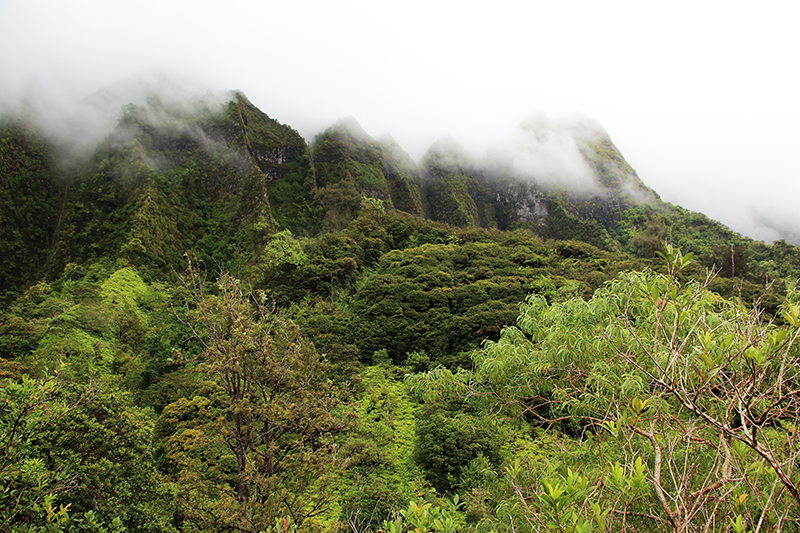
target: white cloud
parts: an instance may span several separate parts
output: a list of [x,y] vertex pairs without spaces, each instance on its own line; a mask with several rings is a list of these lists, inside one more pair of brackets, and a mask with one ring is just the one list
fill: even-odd
[[594,171],[590,168],[584,156],[588,143],[605,134],[601,127],[586,117],[579,117],[552,119],[543,111],[521,123],[510,139],[498,148],[491,150],[489,157],[492,165],[509,168],[513,175],[520,176],[544,187],[563,187],[597,194],[600,190]]
[[[209,90],[241,89],[262,111],[310,136],[342,117],[353,115],[372,136],[388,132],[417,160],[435,140],[448,135],[477,155],[497,144],[515,124],[538,109],[564,108],[580,110],[600,121],[643,180],[666,199],[704,212],[756,237],[759,230],[742,229],[743,213],[779,211],[798,221],[789,203],[800,194],[793,153],[800,140],[796,125],[800,119],[800,80],[793,67],[800,41],[788,2],[749,4],[679,0],[665,4],[635,1],[498,2],[475,4],[447,0],[433,1],[375,2],[367,0],[283,2],[175,0],[73,0],[5,0],[0,3],[0,109],[24,99],[48,115],[75,106],[81,98],[132,75],[153,69],[198,79]],[[557,165],[531,153],[529,164]]]

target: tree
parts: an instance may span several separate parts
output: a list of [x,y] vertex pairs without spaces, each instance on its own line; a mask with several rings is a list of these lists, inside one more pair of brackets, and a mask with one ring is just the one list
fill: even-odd
[[78,384],[68,382],[61,377],[36,380],[25,377],[18,383],[6,382],[0,390],[0,486],[5,487],[0,496],[0,531],[93,531],[108,531],[121,531],[166,532],[175,531],[171,524],[173,513],[169,491],[155,467],[150,454],[151,422],[146,413],[131,404],[126,394],[97,382]]
[[[332,494],[330,478],[342,464],[336,457],[331,435],[345,428],[341,393],[326,379],[326,367],[311,343],[305,340],[293,322],[281,316],[263,295],[243,292],[240,282],[227,273],[221,273],[216,286],[217,294],[208,294],[204,274],[191,262],[181,282],[189,294],[184,319],[203,351],[197,369],[220,386],[221,415],[199,424],[200,444],[221,443],[235,459],[234,480],[217,502],[206,502],[205,517],[200,517],[194,509],[186,509],[189,520],[212,521],[245,531],[260,531],[275,523],[276,517],[289,515],[296,526],[328,509]],[[200,483],[204,480],[201,476],[183,477]]]
[[[678,532],[780,529],[800,519],[800,443],[797,432],[800,415],[800,307],[792,294],[783,306],[780,320],[765,320],[758,305],[726,300],[706,289],[709,281],[681,283],[680,274],[692,258],[667,245],[667,275],[644,272],[627,272],[597,291],[590,300],[575,299],[550,305],[543,297],[531,296],[522,308],[517,327],[507,328],[498,342],[490,342],[476,357],[475,373],[464,373],[455,385],[481,399],[490,410],[530,421],[540,435],[533,451],[520,455],[505,471],[512,502],[497,511],[531,531],[618,531],[665,528]],[[542,461],[538,449],[562,450]],[[429,375],[433,381],[449,377],[441,371]]]

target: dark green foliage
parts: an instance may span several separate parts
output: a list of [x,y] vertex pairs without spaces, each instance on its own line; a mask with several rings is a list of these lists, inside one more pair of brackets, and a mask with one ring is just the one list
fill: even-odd
[[393,205],[397,209],[418,216],[423,216],[423,200],[419,172],[416,165],[390,137],[382,144],[381,148],[384,164],[384,169]]
[[384,200],[388,198],[383,168],[383,161],[379,143],[370,138],[353,119],[345,119],[316,136],[311,150],[317,171],[317,183],[320,188],[346,180],[350,180],[366,193],[368,188],[373,188],[372,192],[384,197],[367,194]]
[[488,425],[489,421],[478,414],[466,414],[457,409],[443,407],[439,405],[426,404],[417,414],[416,437],[414,457],[424,472],[427,479],[436,490],[443,494],[464,493],[473,488],[471,481],[467,475],[467,468],[475,459],[483,458],[496,465],[500,458],[500,440]]
[[23,125],[0,121],[0,306],[7,302],[7,291],[16,291],[36,281],[42,275],[53,233],[60,220],[61,210],[59,174],[51,148],[45,140]]
[[325,231],[336,231],[345,228],[349,222],[358,216],[362,197],[356,187],[351,180],[343,180],[320,189],[318,195],[319,201],[325,211],[325,215],[322,226]]
[[537,193],[534,187],[524,181],[483,169],[471,162],[461,147],[443,141],[430,149],[423,167],[427,180],[424,188],[427,215],[432,219],[459,227],[475,227],[509,229],[515,224],[527,225],[540,222],[539,214],[525,215],[520,214],[536,212]]
[[771,246],[763,243],[752,243],[750,250],[750,258],[756,263],[752,270],[769,282],[778,279],[782,279],[793,282],[800,279],[800,248],[780,240],[775,242]]
[[426,196],[428,204],[428,214],[434,220],[442,222],[458,227],[478,226],[480,221],[478,208],[470,192],[470,188],[474,183],[473,179],[459,172],[437,174],[426,187]]
[[563,197],[553,196],[547,202],[548,209],[547,222],[543,233],[545,237],[556,240],[580,240],[591,244],[601,249],[612,251],[618,250],[618,246],[609,235],[605,227],[599,221],[586,217],[581,217],[574,213],[570,212],[569,204]]
[[313,234],[319,231],[321,212],[315,196],[316,187],[314,170],[312,166],[310,153],[304,139],[294,130],[288,126],[282,125],[259,110],[241,93],[236,93],[211,131],[221,132],[230,146],[247,152],[258,167],[266,184],[272,216],[278,228],[288,229],[297,234]]
[[378,142],[367,135],[353,119],[345,119],[316,136],[312,145],[312,151],[319,199],[325,211],[324,229],[328,231],[342,229],[359,214],[361,197],[382,200],[388,210],[396,208],[412,214],[422,215],[423,203],[416,167],[407,155],[390,140],[385,143]]
[[117,392],[105,392],[97,383],[82,387],[72,386],[66,387],[61,396],[61,400],[76,406],[68,415],[52,422],[42,434],[34,452],[56,471],[70,472],[76,487],[58,503],[70,503],[72,512],[97,511],[110,522],[115,517],[120,517],[127,528],[133,531],[160,531],[167,529],[171,516],[171,497],[149,458],[151,421],[140,411],[133,407],[124,394]]
[[453,244],[429,244],[388,252],[381,257],[374,269],[364,274],[355,287],[350,316],[343,312],[341,326],[325,330],[329,334],[337,330],[346,332],[341,342],[358,346],[364,360],[377,351],[385,349],[395,364],[404,362],[407,354],[426,352],[431,364],[469,365],[465,353],[487,339],[496,339],[503,327],[512,324],[518,311],[518,303],[530,292],[539,292],[556,301],[574,294],[587,295],[607,278],[603,272],[610,261],[608,254],[583,243],[575,243],[563,249],[564,260],[529,233],[494,233],[483,230],[466,230],[453,236]]
[[618,226],[614,229],[615,237],[625,250],[642,257],[651,257],[663,248],[665,241],[694,254],[701,262],[688,268],[686,272],[696,277],[701,277],[706,269],[713,269],[717,276],[710,287],[726,298],[740,298],[749,303],[755,301],[766,292],[763,303],[766,311],[773,316],[787,282],[792,283],[800,277],[800,253],[797,248],[782,241],[778,241],[771,245],[751,240],[735,233],[720,223],[709,219],[705,215],[667,204],[654,204],[634,207],[627,210]]
[[[744,243],[745,239],[721,224],[699,213],[695,213],[669,204],[661,204],[643,205],[626,210],[619,224],[615,229],[615,237],[627,251],[636,252],[645,257],[654,252],[662,249],[665,240],[686,250],[690,250],[700,257],[713,253],[714,247]],[[655,244],[657,240],[661,241],[660,245]]]
[[20,526],[42,525],[54,519],[75,526],[87,519],[107,525],[115,523],[132,531],[174,531],[171,524],[174,509],[168,490],[150,458],[151,419],[131,404],[126,394],[98,382],[79,385],[53,381],[26,381],[20,384],[9,384],[0,391],[0,440],[3,444],[3,452],[0,456],[0,478],[5,488],[1,505],[4,531]]

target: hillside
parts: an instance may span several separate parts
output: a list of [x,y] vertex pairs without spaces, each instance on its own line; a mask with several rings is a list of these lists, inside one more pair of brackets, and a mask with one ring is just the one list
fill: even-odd
[[170,106],[157,97],[123,107],[116,127],[87,157],[65,160],[63,148],[20,119],[0,121],[0,433],[1,531],[318,532],[664,531],[741,531],[760,520],[771,525],[800,520],[800,483],[790,469],[800,457],[793,429],[800,423],[798,342],[800,335],[800,249],[787,243],[757,243],[698,213],[665,203],[639,179],[604,130],[594,122],[554,123],[541,116],[523,124],[515,141],[478,159],[450,140],[439,141],[416,163],[389,137],[373,140],[352,118],[341,120],[310,141],[264,114],[239,92],[226,101],[198,100]]
[[378,141],[367,135],[353,118],[344,119],[316,136],[309,147],[299,133],[269,118],[238,92],[224,106],[199,100],[175,109],[153,96],[142,106],[126,105],[115,130],[85,159],[67,168],[58,165],[57,148],[22,123],[8,121],[3,128],[3,198],[7,220],[3,225],[4,260],[16,258],[4,268],[0,285],[6,289],[56,275],[68,264],[118,259],[168,274],[186,251],[210,262],[254,264],[271,233],[284,230],[306,237],[343,229],[360,214],[363,198],[379,200],[388,211],[396,210],[459,228],[526,229],[545,239],[583,241],[610,252],[622,251],[647,259],[668,240],[700,256],[707,267],[716,265],[722,276],[738,275],[762,283],[767,279],[793,279],[798,273],[790,246],[780,242],[773,246],[754,242],[705,217],[665,203],[637,177],[601,126],[588,119],[564,124],[540,116],[523,123],[514,142],[477,159],[448,139],[433,145],[420,163],[415,162],[389,137]]

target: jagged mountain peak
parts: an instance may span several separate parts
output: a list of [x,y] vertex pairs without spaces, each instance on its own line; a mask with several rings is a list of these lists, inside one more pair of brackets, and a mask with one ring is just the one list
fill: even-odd
[[475,166],[475,160],[461,144],[451,137],[445,137],[433,143],[423,157],[423,164],[430,167],[432,166],[444,168],[469,168]]
[[[644,185],[598,122],[586,117],[568,120],[540,114],[521,122],[511,139],[479,160],[451,137],[433,143],[420,164],[416,164],[389,134],[376,139],[368,135],[354,117],[343,118],[316,136],[310,148],[295,130],[268,117],[238,90],[220,105],[187,103],[172,107],[167,99],[154,97],[124,106],[116,129],[79,168],[74,186],[56,196],[65,198],[65,208],[49,234],[51,264],[57,273],[59,264],[90,259],[99,253],[117,254],[129,261],[161,263],[188,249],[210,258],[222,257],[231,250],[258,250],[270,231],[287,229],[304,236],[344,228],[359,214],[364,197],[382,200],[388,210],[394,209],[458,226],[506,229],[522,227],[548,238],[582,240],[611,251],[617,246],[612,239],[630,208],[642,204],[665,205]],[[41,212],[53,212],[52,205]]]
[[334,132],[345,134],[360,142],[374,142],[375,140],[363,129],[361,125],[353,115],[341,118],[334,123],[329,129]]
[[554,115],[541,111],[526,118],[520,122],[519,128],[536,136],[542,141],[548,137],[557,134],[566,134],[578,141],[590,142],[600,138],[611,138],[600,122],[583,113],[578,113]]

